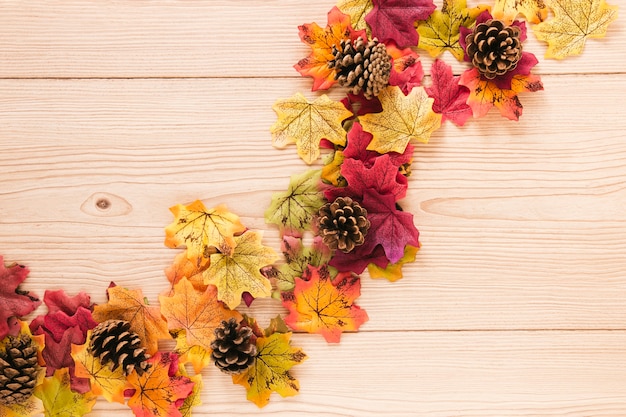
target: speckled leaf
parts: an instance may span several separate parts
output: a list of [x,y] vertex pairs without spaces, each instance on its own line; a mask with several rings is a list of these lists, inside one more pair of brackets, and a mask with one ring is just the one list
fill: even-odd
[[545,2],[542,0],[496,0],[492,10],[493,17],[504,21],[510,23],[520,14],[524,15],[527,21],[534,23],[538,23],[546,19],[548,13],[548,9]]
[[373,6],[372,0],[339,0],[337,4],[338,9],[350,16],[350,20],[354,29],[357,30],[368,30],[368,37],[371,32],[364,17],[372,10]]
[[91,392],[82,394],[72,391],[70,387],[70,377],[67,368],[63,368],[55,371],[53,376],[44,379],[42,383],[35,388],[34,395],[42,400],[45,417],[80,417],[89,413],[96,402],[96,396]]

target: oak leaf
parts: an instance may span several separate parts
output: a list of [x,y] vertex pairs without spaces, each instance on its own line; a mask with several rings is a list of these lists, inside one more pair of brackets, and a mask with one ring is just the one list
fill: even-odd
[[545,54],[546,58],[562,59],[568,56],[579,55],[582,51],[587,38],[601,38],[605,36],[609,24],[618,17],[618,7],[607,4],[604,0],[582,0],[578,1],[566,0],[549,0],[548,5],[555,13],[553,18],[534,26],[533,31],[538,39],[548,43],[548,48]]
[[423,87],[414,87],[406,97],[399,88],[391,86],[383,90],[378,97],[382,103],[383,109],[382,113],[368,114],[360,117],[360,122],[364,130],[372,134],[373,138],[367,149],[376,151],[382,154],[389,152],[403,153],[412,138],[427,144],[432,132],[439,128],[441,123],[441,115],[432,112],[433,99],[429,97]]
[[546,19],[548,13],[548,9],[544,0],[496,0],[492,10],[493,17],[507,22],[511,22],[520,14],[524,15],[527,21],[534,23],[538,23]]
[[395,282],[403,277],[402,270],[403,265],[414,261],[419,248],[415,246],[407,245],[405,248],[404,256],[397,262],[388,264],[384,269],[374,263],[370,263],[368,266],[368,271],[372,279],[386,279],[391,282]]
[[96,402],[96,397],[93,393],[89,392],[82,394],[71,390],[70,383],[70,376],[67,369],[63,368],[55,371],[52,377],[45,378],[40,385],[35,388],[34,395],[42,401],[46,417],[80,417],[89,413]]
[[187,377],[180,374],[178,366],[178,359],[176,354],[158,352],[148,360],[151,366],[140,376],[135,372],[131,373],[127,378],[133,392],[128,401],[129,406],[137,416],[146,417],[182,417],[178,407],[183,405],[184,401],[192,392],[194,383]]
[[351,25],[351,20],[350,16],[341,12],[337,7],[333,7],[328,13],[327,26],[323,29],[315,23],[305,24],[298,27],[301,41],[310,46],[311,52],[307,57],[299,61],[294,67],[302,76],[310,76],[314,79],[312,90],[327,89],[336,83],[334,70],[328,67],[328,61],[334,59],[332,52],[332,46],[339,46],[340,42],[345,39],[355,40],[360,36],[364,39],[368,38],[365,30],[354,30]]
[[305,360],[307,356],[301,349],[291,346],[290,341],[291,333],[276,333],[256,338],[257,355],[254,364],[243,373],[232,376],[233,383],[244,386],[247,390],[247,399],[253,402],[259,407],[263,407],[268,404],[272,392],[276,392],[285,397],[296,395],[299,391],[299,383],[289,372],[291,368]]
[[381,42],[394,41],[399,48],[418,45],[418,34],[413,24],[418,20],[426,20],[436,7],[431,0],[373,0],[374,7],[371,11],[365,18],[366,22],[370,25],[373,36],[378,38]]
[[189,280],[183,278],[174,288],[174,294],[168,297],[160,296],[161,314],[166,318],[169,329],[174,330],[184,329],[189,347],[197,345],[209,351],[211,343],[214,339],[214,330],[220,325],[222,320],[227,320],[235,317],[239,322],[242,318],[240,313],[225,308],[217,298],[217,289],[213,286],[208,286],[203,292],[197,291]]
[[236,245],[233,255],[229,256],[219,253],[211,255],[211,265],[204,273],[205,283],[216,286],[219,300],[224,302],[230,309],[234,309],[240,304],[242,293],[247,292],[255,298],[271,296],[271,286],[269,280],[259,271],[264,267],[272,264],[279,258],[274,250],[261,244],[262,233],[250,230],[235,238]]
[[460,34],[459,30],[461,26],[469,27],[483,11],[488,10],[488,6],[482,5],[470,8],[466,7],[466,0],[444,0],[441,10],[435,10],[427,20],[419,22],[417,30],[419,34],[419,47],[426,50],[433,57],[438,57],[446,50],[450,51],[457,60],[462,61],[464,56],[464,51],[459,42],[459,38]]
[[311,229],[311,221],[313,216],[325,202],[323,201],[320,190],[321,170],[309,170],[299,174],[292,175],[290,181],[288,189],[283,192],[274,193],[272,197],[271,203],[265,213],[266,222],[278,225],[282,234],[293,234],[298,235],[305,231]]
[[372,0],[339,0],[336,7],[345,14],[349,15],[352,26],[355,30],[361,30],[365,29],[369,32],[370,30],[365,19],[366,15],[372,10],[373,6]]
[[320,140],[325,139],[337,145],[344,146],[346,138],[346,132],[343,128],[341,122],[352,115],[340,102],[336,102],[323,95],[310,102],[299,92],[290,98],[279,100],[272,106],[277,115],[278,119],[271,127],[273,145],[278,148],[283,148],[292,143],[296,144],[298,154],[307,164],[311,164],[317,160],[320,154]]
[[180,204],[170,208],[175,218],[174,222],[167,226],[165,230],[166,234],[165,245],[173,248],[186,245],[188,258],[199,268],[204,264],[215,250],[228,255],[232,254],[235,245],[233,236],[245,231],[245,227],[240,221],[238,216],[230,212],[224,204],[208,210],[201,201],[198,200],[186,206]]
[[14,320],[27,315],[36,309],[42,302],[30,293],[19,288],[20,284],[25,280],[29,272],[26,266],[15,264],[5,266],[2,255],[0,257],[0,280],[3,284],[0,287],[0,340],[5,338],[9,333],[19,331],[19,327],[10,326],[9,320]]
[[434,99],[433,107],[433,111],[442,115],[442,124],[445,120],[449,120],[459,126],[463,126],[467,120],[472,116],[472,110],[467,102],[470,92],[467,87],[459,85],[459,81],[460,77],[453,75],[451,67],[447,65],[444,61],[437,59],[432,66],[431,73],[432,85],[425,88],[428,95]]
[[145,345],[148,354],[154,354],[158,349],[158,339],[170,339],[167,326],[167,323],[161,314],[159,307],[149,306],[142,293],[142,289],[134,290],[130,290],[113,284],[107,289],[108,299],[107,303],[94,306],[93,317],[99,324],[109,319],[124,320],[130,322],[130,329],[138,335]]
[[354,300],[360,296],[360,278],[352,273],[339,273],[332,281],[327,266],[315,268],[310,267],[306,275],[307,279],[297,278],[293,292],[283,292],[283,305],[289,310],[289,314],[284,320],[293,330],[303,330],[309,333],[319,333],[330,343],[339,343],[342,331],[356,331],[368,318],[366,312],[354,304]]

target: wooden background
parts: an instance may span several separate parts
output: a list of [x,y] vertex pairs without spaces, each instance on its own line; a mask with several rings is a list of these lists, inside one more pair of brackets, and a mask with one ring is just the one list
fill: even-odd
[[[582,56],[559,62],[542,58],[546,48],[530,34],[525,48],[537,54],[545,91],[520,96],[525,108],[519,124],[493,113],[460,129],[448,123],[435,133],[430,144],[417,146],[405,209],[414,213],[424,246],[402,280],[393,284],[364,277],[360,304],[371,317],[358,333],[343,335],[340,345],[328,345],[318,335],[296,334],[293,339],[310,357],[292,373],[301,381],[301,394],[285,400],[274,394],[269,405],[261,410],[245,399],[244,389],[213,369],[204,371],[203,405],[196,409],[194,416],[278,415],[283,416],[626,416],[626,120],[623,101],[626,90],[626,36],[623,19],[611,25],[607,38],[589,41]],[[163,271],[178,251],[163,247],[164,227],[173,220],[168,207],[201,199],[209,207],[225,202],[249,228],[265,230],[265,243],[279,249],[277,230],[264,224],[263,215],[273,192],[286,189],[290,175],[307,169],[292,149],[273,149],[268,127],[276,120],[271,104],[300,90],[311,99],[311,79],[301,78],[291,66],[309,53],[297,35],[297,25],[314,21],[324,25],[332,0],[96,0],[3,0],[0,4],[0,254],[32,269],[25,288],[42,296],[46,288],[89,292],[94,302],[103,303],[109,282],[143,290],[153,304],[167,284]],[[250,311],[264,322],[284,308],[273,300],[258,300]],[[132,416],[125,406],[98,401],[92,416]],[[104,211],[94,205],[103,196],[112,204]],[[624,14],[626,0],[613,0]],[[431,60],[423,57],[426,72]]]

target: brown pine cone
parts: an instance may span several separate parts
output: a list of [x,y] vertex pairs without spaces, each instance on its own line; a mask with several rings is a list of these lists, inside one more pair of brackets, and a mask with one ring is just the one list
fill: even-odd
[[0,403],[7,406],[24,402],[29,399],[32,394],[37,381],[38,375],[41,369],[38,363],[38,355],[37,348],[34,344],[30,336],[23,334],[17,337],[9,336],[3,341],[5,348],[0,351]]
[[352,251],[355,247],[364,243],[365,236],[371,224],[367,218],[367,210],[359,205],[360,204],[349,197],[337,197],[333,203],[327,203],[319,209],[318,216],[318,224],[319,232],[325,244],[332,249],[338,249],[346,253]]
[[111,370],[116,370],[120,365],[126,376],[135,370],[139,376],[144,373],[149,367],[147,360],[150,356],[145,353],[145,348],[141,347],[141,340],[138,335],[130,330],[130,322],[121,320],[108,320],[101,323],[93,329],[89,349],[93,356],[98,358],[102,364],[109,364]]
[[256,339],[253,335],[252,329],[247,326],[240,326],[236,319],[232,318],[227,321],[222,321],[220,326],[216,328],[214,333],[216,338],[211,344],[211,358],[217,367],[223,372],[229,374],[238,374],[243,372],[254,364],[257,352],[256,345]]
[[515,26],[506,26],[502,21],[491,19],[483,23],[476,25],[474,31],[466,36],[466,51],[473,64],[486,79],[491,79],[515,69],[522,55],[522,45],[520,39],[520,29]]

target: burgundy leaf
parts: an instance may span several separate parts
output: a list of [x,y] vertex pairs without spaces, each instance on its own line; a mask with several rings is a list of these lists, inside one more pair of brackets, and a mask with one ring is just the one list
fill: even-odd
[[419,40],[417,31],[414,26],[414,22],[418,20],[426,20],[435,9],[436,7],[432,0],[373,0],[374,7],[365,18],[372,31],[372,35],[382,42],[392,40],[401,48],[417,45]]

